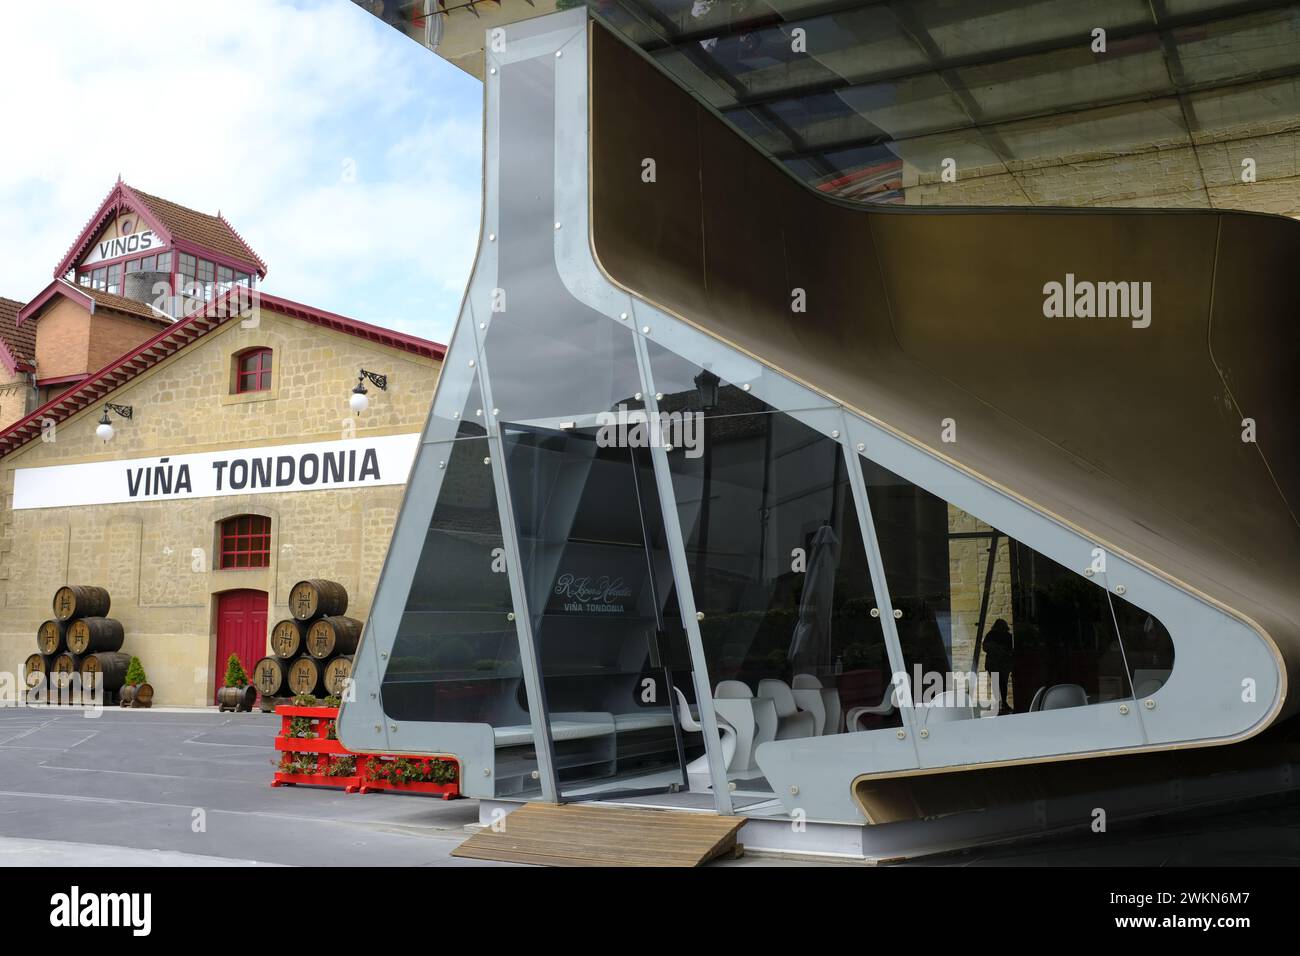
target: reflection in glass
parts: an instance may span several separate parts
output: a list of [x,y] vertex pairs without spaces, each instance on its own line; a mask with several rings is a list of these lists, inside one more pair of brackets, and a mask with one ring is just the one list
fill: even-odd
[[491,445],[486,438],[470,438],[435,446],[446,455],[443,480],[380,689],[385,713],[394,720],[483,723],[493,725],[496,738],[496,795],[520,794],[538,786],[531,776],[536,767],[515,627],[508,616],[512,606],[503,552],[502,535],[489,459]]
[[781,412],[705,419],[702,452],[696,458],[676,450],[668,457],[696,606],[703,615],[700,628],[719,717],[736,731],[740,744],[729,773],[740,793],[770,791],[754,760],[754,751],[765,741],[867,730],[901,723],[889,690],[891,671],[840,444]]
[[[648,449],[608,443],[599,428],[552,430],[506,425],[504,438],[512,504],[519,535],[520,558],[562,795],[570,797],[623,790],[651,791],[685,787],[686,745],[676,720],[679,688],[687,701],[692,700],[689,658],[675,598]],[[704,752],[696,735],[689,756],[697,757]]]
[[956,705],[958,718],[1058,709],[1129,698],[1140,676],[1144,693],[1151,693],[1168,678],[1174,651],[1168,633],[1153,617],[1108,594],[1105,588],[1011,538],[977,518],[867,459],[860,459],[904,657],[915,703]]

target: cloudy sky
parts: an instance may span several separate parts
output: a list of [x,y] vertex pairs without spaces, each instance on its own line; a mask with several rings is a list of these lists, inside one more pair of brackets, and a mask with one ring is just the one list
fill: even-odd
[[480,206],[481,84],[345,0],[223,0],[218,5],[160,0],[116,0],[112,3],[26,3],[5,6],[5,46],[0,62],[0,122],[6,144],[0,156],[0,295],[26,301],[48,284],[56,265],[120,175],[129,185],[206,212],[222,212],[269,265],[265,291],[381,325],[447,342],[472,261]]

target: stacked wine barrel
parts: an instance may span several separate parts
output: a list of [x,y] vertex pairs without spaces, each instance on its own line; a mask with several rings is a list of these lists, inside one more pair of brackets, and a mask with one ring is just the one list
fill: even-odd
[[297,582],[290,591],[289,609],[292,616],[277,622],[271,630],[271,655],[260,660],[254,667],[253,681],[262,697],[264,710],[278,698],[291,698],[299,694],[326,695],[342,695],[351,674],[353,657],[362,633],[362,622],[345,616],[349,599],[346,589],[339,583],[321,579],[310,579]]
[[29,656],[25,663],[25,676],[28,687],[34,687],[44,681],[48,682],[51,701],[57,698],[59,689],[68,687],[71,673],[80,673],[82,692],[92,694],[101,686],[105,700],[122,689],[130,657],[120,651],[125,637],[122,623],[107,616],[112,604],[107,589],[89,585],[65,585],[56,591],[53,600],[53,618],[42,623],[37,630],[38,653]]

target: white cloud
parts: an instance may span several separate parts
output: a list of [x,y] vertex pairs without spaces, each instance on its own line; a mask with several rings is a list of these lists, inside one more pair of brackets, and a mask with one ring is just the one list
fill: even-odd
[[470,266],[479,217],[480,85],[345,0],[322,0],[305,6],[277,0],[227,0],[215,5],[153,0],[78,5],[74,16],[59,4],[18,4],[5,7],[5,52],[0,58],[0,123],[10,139],[0,156],[0,296],[29,298],[49,281],[53,268],[119,175],[132,185],[204,211],[222,211],[270,265],[266,289],[306,303],[446,341]]

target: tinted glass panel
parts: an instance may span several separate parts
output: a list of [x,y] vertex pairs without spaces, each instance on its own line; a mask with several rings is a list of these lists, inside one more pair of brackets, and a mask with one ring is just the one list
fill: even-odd
[[555,219],[553,197],[554,59],[540,58],[502,67],[500,191],[499,283],[493,302],[475,302],[475,309],[492,312],[483,347],[488,370],[491,398],[502,420],[556,426],[558,421],[616,409],[620,403],[632,403],[640,382],[630,330],[575,301],[558,277],[554,260]]
[[[656,790],[687,784],[683,769],[687,747],[673,718],[678,686],[690,701],[690,666],[670,572],[648,450],[602,442],[600,429],[545,430],[508,427],[505,433],[508,472],[530,614],[555,749],[562,795],[573,796],[617,789]],[[690,756],[703,751],[696,738]]]
[[[755,747],[765,739],[784,739],[895,726],[901,720],[887,693],[892,674],[840,444],[783,413],[706,418],[700,456],[674,450],[669,459],[696,606],[704,615],[700,628],[719,715],[725,720],[757,720]],[[731,770],[740,793],[767,789],[751,754]]]
[[381,685],[384,710],[394,720],[490,723],[496,736],[496,794],[528,793],[537,788],[531,726],[527,710],[515,625],[509,618],[511,602],[496,500],[489,459],[491,445],[487,439],[473,439],[427,447],[444,476]]
[[1163,626],[1121,599],[1114,597],[1115,613],[1105,588],[873,462],[862,459],[862,467],[913,696],[918,704],[945,704],[963,707],[967,716],[1017,713],[1086,705],[1131,697],[1137,659],[1126,660],[1126,642],[1142,637],[1144,687],[1159,687],[1172,668],[1172,644]]

